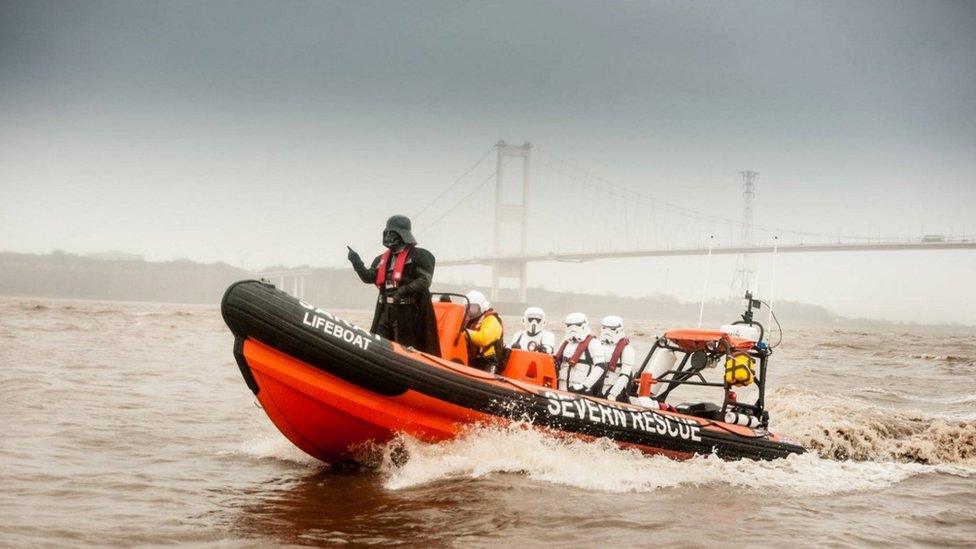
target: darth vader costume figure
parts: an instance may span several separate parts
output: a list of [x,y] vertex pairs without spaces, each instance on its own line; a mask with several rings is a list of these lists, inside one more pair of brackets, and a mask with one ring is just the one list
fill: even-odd
[[406,346],[434,355],[440,356],[435,314],[429,290],[435,266],[435,257],[428,251],[416,246],[417,242],[411,232],[411,222],[406,216],[394,215],[387,222],[383,235],[383,245],[388,249],[375,258],[367,269],[358,253],[349,248],[348,258],[357,274],[364,283],[377,285],[379,292],[372,325],[370,331]]

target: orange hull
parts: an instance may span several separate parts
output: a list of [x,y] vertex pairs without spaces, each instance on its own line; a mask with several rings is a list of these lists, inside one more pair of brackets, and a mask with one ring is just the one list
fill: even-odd
[[249,340],[244,343],[244,355],[261,389],[257,396],[262,406],[278,429],[297,446],[310,455],[323,460],[344,456],[361,444],[387,441],[397,433],[405,433],[427,442],[437,442],[456,437],[466,425],[479,422],[501,421],[497,417],[449,404],[413,391],[394,397],[383,397],[317,369],[259,342]]

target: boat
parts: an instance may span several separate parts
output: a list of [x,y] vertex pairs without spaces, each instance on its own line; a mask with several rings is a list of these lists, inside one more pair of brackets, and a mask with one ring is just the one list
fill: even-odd
[[[657,341],[642,365],[646,366],[665,353],[682,362],[654,380],[644,372],[626,403],[560,391],[551,355],[513,349],[500,376],[469,367],[463,330],[466,306],[450,294],[434,294],[442,357],[432,356],[388,340],[292,296],[264,281],[246,280],[231,284],[222,299],[221,314],[234,336],[234,357],[246,384],[274,425],[298,448],[326,463],[354,459],[366,448],[385,443],[403,434],[432,443],[458,438],[477,425],[502,426],[517,423],[561,437],[589,440],[608,438],[621,447],[678,459],[710,454],[725,459],[776,459],[803,452],[804,448],[767,431],[768,415],[763,409],[762,392],[756,404],[737,404],[731,384],[725,384],[723,407],[699,403],[674,407],[653,396],[648,387],[686,383],[707,385],[700,369],[728,353],[751,353],[760,363],[756,382],[764,389],[768,349],[719,331],[688,330],[669,332]],[[744,424],[726,421],[730,415],[748,418]]]

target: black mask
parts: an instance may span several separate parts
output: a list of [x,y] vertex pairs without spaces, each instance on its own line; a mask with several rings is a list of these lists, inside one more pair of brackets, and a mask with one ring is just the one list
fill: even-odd
[[383,236],[383,245],[393,251],[398,251],[403,248],[404,242],[400,235],[394,231],[384,231]]

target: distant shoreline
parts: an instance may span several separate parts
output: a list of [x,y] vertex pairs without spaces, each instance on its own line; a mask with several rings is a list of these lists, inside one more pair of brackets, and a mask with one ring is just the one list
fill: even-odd
[[[140,259],[89,257],[59,252],[44,255],[0,252],[0,297],[16,299],[57,299],[119,303],[149,303],[191,306],[218,306],[226,288],[235,281],[255,277],[256,273],[223,263],[199,263],[187,260],[151,262]],[[687,303],[665,295],[641,298],[625,298],[620,296],[557,292],[536,288],[529,288],[529,301],[546,309],[553,319],[572,310],[581,310],[590,315],[592,321],[606,314],[616,314],[629,318],[689,325],[689,319],[698,319],[698,303]],[[976,326],[957,323],[923,324],[863,318],[845,318],[817,305],[787,301],[777,302],[775,310],[782,323],[794,326],[879,328],[895,330],[946,329],[972,330]],[[361,282],[346,269],[322,268],[306,284],[306,301],[325,307],[353,311],[369,311],[375,299],[375,288]],[[736,320],[742,309],[742,300],[709,301],[706,305],[706,324],[715,325]],[[435,283],[435,289],[442,291],[464,291],[461,286]],[[765,308],[759,318],[765,319]],[[503,311],[513,315],[514,310]]]

